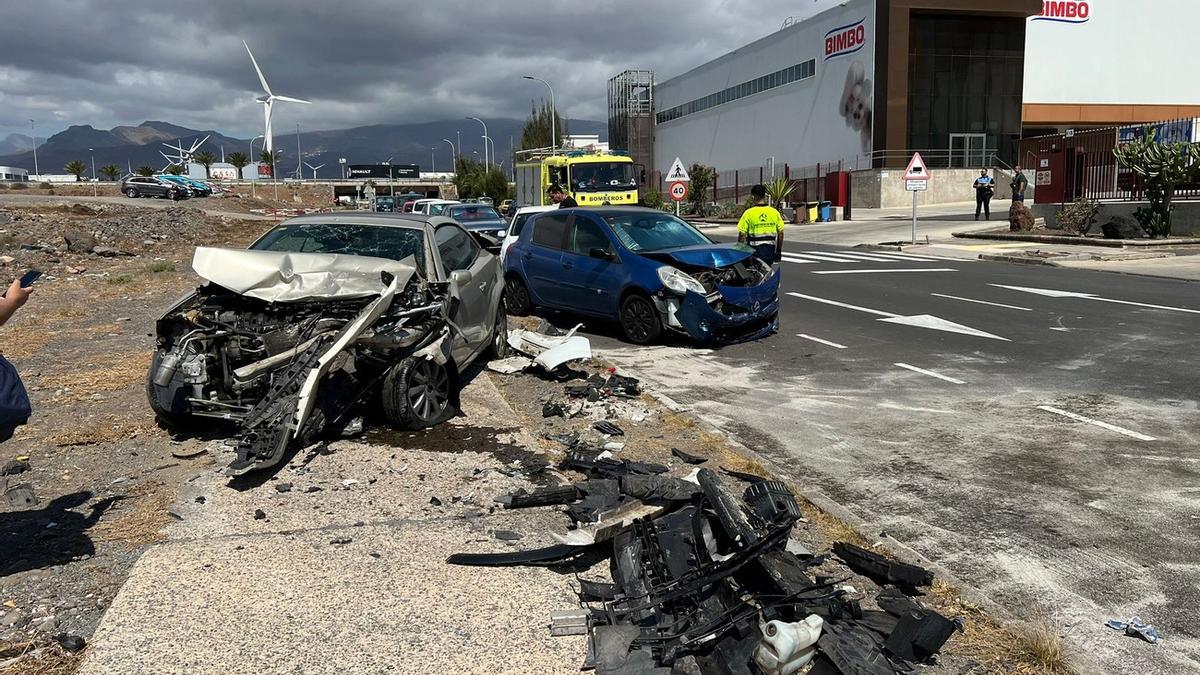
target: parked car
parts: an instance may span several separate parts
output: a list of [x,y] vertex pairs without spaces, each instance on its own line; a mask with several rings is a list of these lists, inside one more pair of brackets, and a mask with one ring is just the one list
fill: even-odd
[[421,428],[438,424],[455,414],[460,372],[483,352],[499,358],[507,355],[507,325],[503,304],[503,271],[496,258],[481,248],[473,236],[449,218],[369,214],[314,214],[291,219],[269,230],[246,250],[199,247],[192,268],[207,282],[166,311],[156,324],[156,344],[147,379],[147,394],[151,408],[162,425],[179,429],[221,419],[236,424],[236,458],[227,471],[232,475],[277,464],[290,444],[306,444],[323,432],[338,430],[378,400],[387,421],[400,428]]
[[504,238],[501,245],[500,254],[499,253],[502,264],[505,258],[506,252],[518,238],[524,226],[533,214],[559,209],[559,206],[551,204],[542,206],[528,206],[518,208],[510,221]]
[[514,200],[510,199],[504,199],[501,203],[498,209],[501,215],[508,217],[513,215],[514,205]]
[[211,196],[215,191],[213,187],[205,182],[188,176],[176,176],[175,178],[179,179],[185,184],[192,188],[195,196],[206,197]]
[[503,238],[508,226],[507,222],[496,212],[494,208],[485,204],[457,204],[446,207],[443,212],[444,215],[453,219],[472,232],[479,232],[496,239],[498,244]]
[[395,202],[394,198],[386,196],[381,197],[377,197],[373,200],[371,210],[377,212],[391,212],[395,211]]
[[430,215],[442,215],[447,207],[454,204],[459,204],[460,202],[453,200],[439,200],[439,201],[427,203],[424,207],[424,212]]
[[152,176],[131,176],[124,179],[121,184],[121,192],[130,198],[147,197],[155,197],[172,199],[176,200],[185,198],[190,195],[179,186],[171,182],[162,180]]
[[640,345],[657,341],[665,330],[687,335],[700,342],[721,344],[757,339],[777,332],[779,269],[761,261],[747,245],[714,243],[694,227],[670,214],[640,207],[602,207],[594,209],[559,209],[532,215],[505,256],[507,307],[512,314],[526,314],[541,306],[618,321],[627,340]]
[[426,214],[428,205],[445,201],[439,198],[421,198],[413,201],[413,207],[412,212]]
[[160,180],[174,185],[178,188],[180,192],[190,198],[199,196],[199,190],[182,177],[171,174],[157,174],[154,177]]

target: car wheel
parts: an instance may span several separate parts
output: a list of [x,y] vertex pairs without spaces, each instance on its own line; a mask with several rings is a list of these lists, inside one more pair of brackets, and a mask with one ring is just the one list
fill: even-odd
[[451,380],[446,367],[428,358],[409,356],[393,366],[384,379],[381,389],[381,400],[386,417],[393,426],[403,429],[421,429],[436,425],[449,417],[451,410]]
[[662,325],[658,310],[647,296],[640,294],[631,294],[622,303],[620,313],[620,323],[624,334],[629,341],[641,345],[649,344],[656,341],[662,333]]
[[128,198],[136,198],[139,196],[137,190],[133,188],[129,188],[125,190],[125,193]]
[[526,316],[533,312],[534,307],[527,287],[521,278],[515,274],[507,279],[504,292],[504,306],[508,313],[518,316]]
[[489,360],[495,360],[507,358],[509,356],[510,350],[507,338],[507,315],[502,302],[501,306],[496,308],[496,317],[487,354]]

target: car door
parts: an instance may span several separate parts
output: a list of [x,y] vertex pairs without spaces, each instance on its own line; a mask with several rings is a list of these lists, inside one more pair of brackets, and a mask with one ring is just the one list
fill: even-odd
[[456,362],[463,366],[478,349],[488,341],[494,318],[491,299],[494,294],[497,274],[495,257],[483,251],[469,234],[456,224],[445,223],[435,228],[435,240],[440,258],[450,284],[450,295],[455,300],[450,319],[462,331],[464,339],[456,340],[453,351]]
[[615,316],[617,312],[617,303],[623,284],[625,269],[616,254],[615,245],[609,236],[606,228],[589,215],[577,213],[568,228],[568,241],[561,260],[563,288],[571,300],[573,308],[586,313]]
[[562,306],[567,299],[561,284],[562,271],[562,259],[568,228],[574,217],[570,214],[558,211],[553,211],[535,216],[525,227],[532,228],[529,240],[529,245],[521,248],[522,262],[528,287],[536,304]]

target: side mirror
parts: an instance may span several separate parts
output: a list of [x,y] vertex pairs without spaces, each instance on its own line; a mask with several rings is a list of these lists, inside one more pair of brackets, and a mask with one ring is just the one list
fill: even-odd
[[469,270],[455,270],[451,272],[450,279],[451,282],[460,286],[468,284],[473,280],[473,273]]
[[609,261],[613,260],[615,256],[611,252],[606,249],[597,247],[592,247],[589,252],[590,257]]

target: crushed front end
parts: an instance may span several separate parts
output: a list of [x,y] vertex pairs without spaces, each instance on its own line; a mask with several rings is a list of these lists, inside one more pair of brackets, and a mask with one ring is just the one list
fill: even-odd
[[730,344],[760,339],[778,331],[778,294],[781,272],[752,255],[748,247],[735,247],[710,256],[706,260],[693,256],[675,255],[669,261],[673,269],[660,273],[665,287],[654,297],[665,326],[688,335],[699,342],[710,344]]

